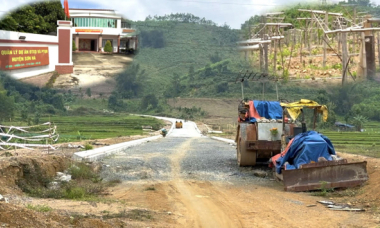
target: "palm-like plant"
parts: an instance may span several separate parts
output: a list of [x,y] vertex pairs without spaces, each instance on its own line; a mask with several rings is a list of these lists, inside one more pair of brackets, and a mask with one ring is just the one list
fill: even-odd
[[362,128],[365,122],[366,123],[368,120],[368,118],[364,116],[360,115],[356,115],[358,116],[353,117],[353,123],[357,130],[360,131]]

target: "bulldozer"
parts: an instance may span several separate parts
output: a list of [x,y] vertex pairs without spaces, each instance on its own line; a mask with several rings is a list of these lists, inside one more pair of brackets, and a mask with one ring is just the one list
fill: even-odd
[[[274,101],[240,101],[238,108],[238,125],[235,141],[237,145],[237,161],[239,166],[254,166],[259,162],[269,162],[274,171],[274,177],[283,182],[285,191],[304,191],[315,190],[323,188],[335,188],[352,187],[360,185],[369,179],[366,168],[366,161],[352,163],[335,155],[335,151],[330,141],[324,136],[314,131],[308,131],[305,121],[305,114],[304,109],[308,108],[313,110],[313,129],[315,129],[318,115],[322,115],[325,122],[328,116],[328,111],[326,105],[321,105],[314,101],[302,99],[300,101],[291,103]],[[305,160],[300,153],[308,153],[313,159]],[[303,139],[313,137],[319,142],[309,142]],[[287,153],[290,149],[297,150],[298,154]],[[308,152],[298,152],[307,147]],[[300,122],[297,117],[301,117]],[[323,151],[319,148],[325,148]],[[314,147],[317,145],[321,147]],[[290,159],[286,161],[283,159]]]

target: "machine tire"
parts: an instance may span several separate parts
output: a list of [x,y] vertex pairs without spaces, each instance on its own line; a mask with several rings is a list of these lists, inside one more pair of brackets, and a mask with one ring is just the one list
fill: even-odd
[[245,141],[242,140],[240,136],[237,145],[237,158],[238,164],[240,167],[247,166],[252,166],[256,165],[256,161],[257,153],[256,151],[248,152],[246,149],[246,145]]

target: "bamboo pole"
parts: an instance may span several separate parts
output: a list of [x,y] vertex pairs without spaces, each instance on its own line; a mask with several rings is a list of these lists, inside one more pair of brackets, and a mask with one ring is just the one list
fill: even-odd
[[[327,39],[327,35],[324,34],[325,40],[324,38],[323,47],[323,67],[326,67],[327,55],[326,57],[327,51],[327,45],[326,41]],[[327,27],[328,24],[328,12],[326,12],[325,15],[325,23]]]
[[378,55],[379,67],[380,65],[380,33],[377,33],[377,43]]
[[342,35],[341,33],[342,43],[342,85],[345,85],[347,76],[347,71],[346,67],[348,67],[348,63],[347,65],[348,59],[347,41],[347,35],[348,34],[344,33]]
[[362,60],[363,76],[366,80],[368,76],[367,71],[366,53],[365,42],[365,32],[363,32],[361,33],[362,43]]

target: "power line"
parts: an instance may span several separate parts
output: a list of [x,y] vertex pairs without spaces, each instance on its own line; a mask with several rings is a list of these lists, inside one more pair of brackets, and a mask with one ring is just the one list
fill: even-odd
[[214,2],[208,1],[202,1],[186,0],[166,0],[166,1],[183,2],[187,2],[200,3],[215,4],[219,4],[236,5],[243,5],[260,6],[277,6],[277,4],[271,4],[273,5],[265,4],[257,4],[241,3],[225,2],[218,2],[212,1]]

